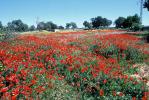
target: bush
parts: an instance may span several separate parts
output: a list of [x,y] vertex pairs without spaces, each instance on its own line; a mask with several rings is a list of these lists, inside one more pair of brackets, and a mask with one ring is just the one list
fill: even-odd
[[18,35],[11,30],[1,30],[0,39],[0,41],[6,41],[10,39],[11,38],[13,38],[17,36]]
[[144,58],[143,59],[143,54],[136,49],[134,48],[129,47],[126,51],[125,49],[126,59],[126,60],[131,61],[133,63],[142,63]]
[[141,24],[135,23],[132,25],[132,29],[130,30],[136,31],[134,32],[142,30],[143,26]]

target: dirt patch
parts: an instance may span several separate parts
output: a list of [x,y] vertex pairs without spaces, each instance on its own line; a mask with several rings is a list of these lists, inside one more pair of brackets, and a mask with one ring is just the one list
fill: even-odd
[[148,90],[149,88],[149,65],[148,65],[144,63],[145,64],[138,64],[134,65],[134,67],[138,67],[139,69],[139,73],[137,74],[131,75],[131,77],[136,77],[134,78],[141,79],[139,78],[143,79],[146,79],[147,81],[146,86],[147,84]]

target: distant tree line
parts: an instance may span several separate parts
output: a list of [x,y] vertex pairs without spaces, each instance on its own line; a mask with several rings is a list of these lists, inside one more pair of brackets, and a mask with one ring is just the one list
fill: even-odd
[[76,29],[77,27],[77,26],[75,22],[69,22],[71,23],[66,23],[66,29]]
[[[9,30],[17,32],[33,31],[37,30],[42,31],[40,30],[54,31],[56,29],[75,29],[77,28],[77,24],[74,22],[66,23],[66,26],[65,27],[61,26],[59,26],[56,24],[50,21],[46,22],[39,22],[36,28],[34,25],[28,26],[28,25],[24,23],[19,19],[20,20],[14,20],[10,22],[7,23],[7,26],[3,26],[1,22],[0,23],[0,30]],[[140,17],[136,14],[133,16],[128,16],[127,18],[123,17],[120,17],[116,19],[114,23],[116,28],[125,28],[133,30],[138,30],[142,27],[140,21]],[[86,30],[87,29],[91,29],[108,28],[112,23],[112,21],[106,18],[100,17],[102,16],[98,16],[94,18],[93,19],[92,17],[90,21],[84,21],[83,24]]]
[[42,22],[38,23],[37,28],[37,29],[41,31],[42,30],[52,31],[53,30],[58,28],[58,26],[52,22],[50,21],[48,22],[44,23],[46,22]]
[[[113,24],[114,24],[116,28],[127,29],[137,31],[141,29],[142,27],[140,20],[140,17],[136,14],[132,16],[128,16],[127,18],[123,17],[119,17],[115,20]],[[83,24],[86,29],[93,29],[104,28],[108,28],[112,23],[112,21],[106,18],[100,17],[102,16],[98,16],[94,18],[90,18],[92,19],[89,21],[84,21]]]
[[6,26],[3,26],[1,21],[0,23],[0,30],[3,31],[1,30],[5,31],[10,30],[8,31],[21,32],[32,31],[36,29],[34,25],[30,26],[30,27],[26,24],[21,21],[23,20],[18,19],[20,20],[14,20],[10,22],[8,22]]
[[118,28],[124,28],[127,29],[125,28],[136,31],[140,30],[143,26],[141,24],[140,17],[136,14],[133,16],[128,16],[127,18],[123,17],[120,17],[116,19],[114,23],[117,29]]
[[[54,31],[56,29],[74,29],[78,28],[76,23],[74,22],[66,23],[66,24],[65,28],[64,26],[59,26],[51,21],[45,22],[39,22],[36,27],[33,25],[29,26],[26,24],[22,22],[22,20],[18,19],[20,20],[14,20],[10,22],[8,22],[6,26],[3,26],[1,21],[0,23],[0,32],[1,34],[1,30],[10,30],[15,32],[19,32],[34,31],[38,30],[39,31],[45,30],[50,31]],[[118,17],[114,22],[116,28],[128,29],[136,31],[140,30],[142,26],[140,21],[140,17],[136,14],[135,15],[126,17],[127,18],[123,17]],[[112,23],[112,21],[108,19],[101,16],[96,16],[98,17],[91,18],[90,21],[84,21],[83,24],[86,30],[87,29],[91,29],[108,28]]]
[[112,21],[106,18],[100,17],[102,16],[98,16],[94,18],[91,18],[91,22],[85,21],[83,22],[83,26],[84,25],[86,29],[90,29],[95,28],[93,29],[104,28],[109,27],[112,23]]
[[44,21],[38,23],[36,28],[34,25],[29,26],[26,24],[21,21],[23,20],[18,19],[20,20],[14,20],[10,22],[8,22],[6,26],[3,26],[1,20],[0,23],[0,32],[1,34],[1,30],[10,30],[16,32],[21,32],[32,31],[36,31],[36,30],[40,31],[45,30],[50,31],[54,31],[54,29],[66,29],[64,28],[69,29],[76,29],[77,28],[77,24],[74,22],[66,23],[66,26],[65,27],[60,25],[61,26],[59,26],[51,21],[46,22],[42,22]]
[[51,21],[44,23],[46,22],[39,22],[36,28],[34,25],[29,26],[26,24],[21,21],[23,20],[18,19],[20,20],[14,20],[10,22],[8,22],[6,26],[3,26],[1,20],[0,23],[0,34],[3,29],[3,31],[7,30],[15,32],[20,32],[33,31],[40,30],[38,31],[44,30],[51,31],[55,29],[64,29],[64,27],[62,26],[58,26],[52,22]]

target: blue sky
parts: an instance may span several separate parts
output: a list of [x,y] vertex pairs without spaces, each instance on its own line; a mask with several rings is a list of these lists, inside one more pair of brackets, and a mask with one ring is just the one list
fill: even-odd
[[[40,22],[41,21],[52,21],[57,24],[65,26],[65,23],[73,21],[74,22],[76,22],[79,27],[80,27],[84,26],[82,24],[84,20],[86,20],[90,21],[90,17],[91,18],[98,16],[102,16],[105,17],[114,21],[114,20],[120,16],[124,16],[125,17],[129,15],[133,15],[136,13],[140,14],[139,13],[139,0],[1,0],[0,3],[0,14],[1,12],[0,18],[0,22],[1,20],[3,24],[6,25],[8,21],[11,21],[15,19],[20,19],[25,23],[26,23],[29,25],[36,24],[36,20],[38,16]],[[144,8],[143,24],[145,25],[149,25],[149,12],[145,9]]]

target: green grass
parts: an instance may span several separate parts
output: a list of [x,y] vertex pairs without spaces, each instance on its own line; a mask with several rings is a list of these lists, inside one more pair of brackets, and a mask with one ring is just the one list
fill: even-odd
[[144,32],[140,34],[132,34],[139,37],[144,37],[149,36],[149,32],[147,31]]

